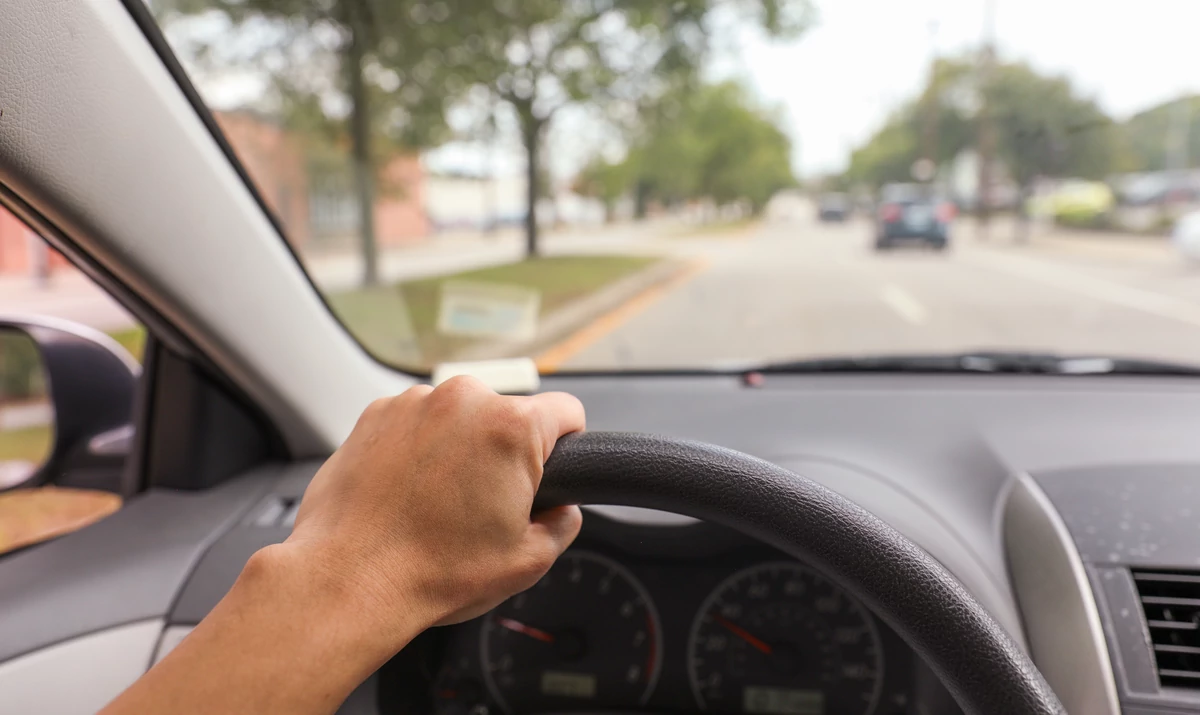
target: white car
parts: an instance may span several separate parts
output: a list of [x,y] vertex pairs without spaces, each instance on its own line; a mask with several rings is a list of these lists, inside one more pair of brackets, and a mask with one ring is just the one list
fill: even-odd
[[1186,214],[1178,219],[1172,232],[1172,242],[1183,257],[1191,261],[1200,261],[1200,211],[1194,211]]

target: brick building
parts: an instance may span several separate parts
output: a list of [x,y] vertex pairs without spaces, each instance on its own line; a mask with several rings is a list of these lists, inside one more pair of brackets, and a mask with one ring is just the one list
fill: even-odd
[[17,277],[26,276],[46,275],[69,265],[63,256],[49,247],[21,221],[0,206],[0,277],[9,276]]
[[[282,222],[289,241],[300,251],[309,251],[352,246],[358,231],[359,216],[350,163],[343,152],[331,158],[327,149],[319,155],[309,152],[300,138],[289,133],[270,120],[250,112],[216,112],[216,119],[269,206]],[[375,204],[375,223],[377,243],[382,247],[397,246],[421,240],[430,235],[430,224],[425,209],[425,175],[418,156],[395,157],[380,173]]]

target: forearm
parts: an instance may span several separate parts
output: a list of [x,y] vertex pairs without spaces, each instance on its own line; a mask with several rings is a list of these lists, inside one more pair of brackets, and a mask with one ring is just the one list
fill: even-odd
[[387,621],[380,620],[378,604],[357,603],[354,585],[323,577],[322,570],[303,564],[304,557],[288,544],[261,550],[250,561],[229,593],[177,648],[104,711],[105,715],[132,713],[194,713],[237,712],[304,714],[333,713],[350,692],[427,625],[419,612],[406,619],[402,614],[387,614]]

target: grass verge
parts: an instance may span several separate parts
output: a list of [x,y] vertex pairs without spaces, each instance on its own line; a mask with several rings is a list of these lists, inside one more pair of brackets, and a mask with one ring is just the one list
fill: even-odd
[[143,360],[146,337],[146,333],[145,328],[139,325],[121,330],[108,332],[109,336],[111,337],[124,347],[132,356],[140,362]]
[[652,257],[605,255],[601,256],[562,256],[533,258],[515,263],[472,270],[449,275],[407,281],[391,286],[350,291],[328,296],[333,309],[358,339],[381,359],[403,366],[428,365],[447,360],[477,341],[469,338],[441,334],[436,330],[442,286],[446,281],[464,281],[521,287],[538,291],[541,296],[540,313],[545,315],[631,274],[648,267],[659,259]]
[[707,223],[688,224],[677,227],[668,235],[675,238],[706,237],[726,237],[747,231],[758,225],[762,221],[758,218],[743,218],[730,220],[720,220]]
[[11,461],[26,461],[36,464],[41,464],[49,455],[53,439],[53,429],[51,425],[39,425],[13,430],[0,430],[0,462]]

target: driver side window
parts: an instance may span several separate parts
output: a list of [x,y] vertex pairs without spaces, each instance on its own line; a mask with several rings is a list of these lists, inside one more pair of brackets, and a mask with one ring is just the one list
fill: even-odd
[[[0,556],[82,528],[118,510],[123,502],[116,480],[110,477],[82,479],[71,471],[72,462],[55,459],[61,435],[57,434],[53,386],[42,349],[26,330],[19,329],[18,324],[50,319],[69,328],[78,324],[106,333],[140,362],[146,332],[129,314],[11,213],[0,207]],[[120,470],[125,456],[118,454],[101,461],[105,476]]]

